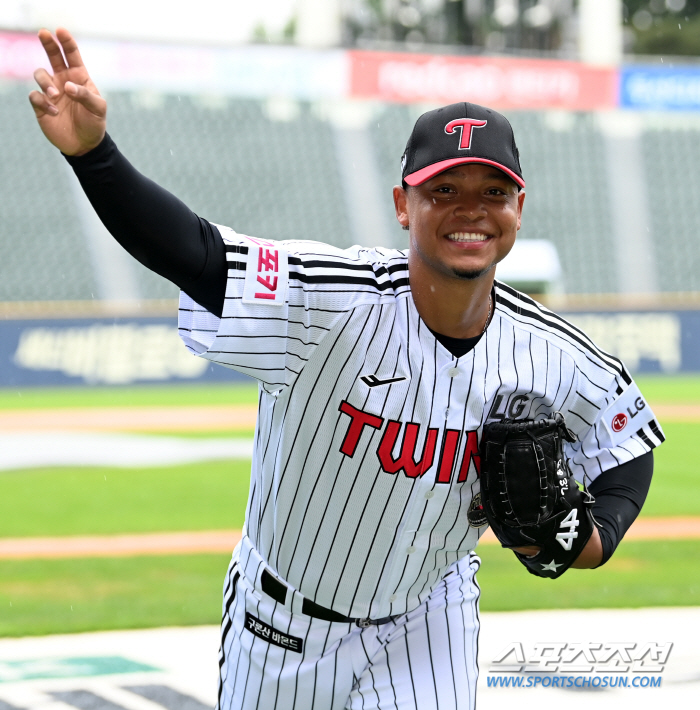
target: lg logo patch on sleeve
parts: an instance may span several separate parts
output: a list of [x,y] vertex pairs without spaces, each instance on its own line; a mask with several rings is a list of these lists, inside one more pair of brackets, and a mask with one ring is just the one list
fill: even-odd
[[654,414],[642,395],[636,384],[632,383],[605,411],[602,416],[603,427],[614,447],[619,445],[654,419]]

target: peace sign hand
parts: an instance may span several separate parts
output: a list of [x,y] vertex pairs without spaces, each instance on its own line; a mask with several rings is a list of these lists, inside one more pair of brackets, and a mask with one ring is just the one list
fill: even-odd
[[96,147],[102,140],[105,134],[107,105],[90,78],[81,58],[76,41],[64,27],[56,30],[57,41],[48,30],[42,29],[38,34],[52,67],[53,77],[43,68],[37,69],[33,75],[42,91],[33,90],[28,96],[41,129],[49,141],[66,155],[81,155]]

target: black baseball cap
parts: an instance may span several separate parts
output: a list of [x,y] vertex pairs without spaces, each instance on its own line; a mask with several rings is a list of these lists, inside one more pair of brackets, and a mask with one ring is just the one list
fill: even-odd
[[418,119],[409,138],[402,160],[402,179],[410,186],[420,185],[441,172],[457,165],[472,163],[491,165],[504,172],[521,188],[525,187],[517,149],[512,128],[508,120],[501,114],[489,108],[466,102],[460,102],[424,113]]

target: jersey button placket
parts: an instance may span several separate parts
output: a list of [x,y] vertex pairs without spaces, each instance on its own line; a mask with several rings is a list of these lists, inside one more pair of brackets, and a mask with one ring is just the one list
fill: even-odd
[[[450,391],[453,380],[446,374],[455,361],[451,360],[438,366],[432,398],[435,405],[430,422],[426,421],[422,426],[439,429],[438,444],[430,471],[416,479],[404,524],[404,532],[401,536],[402,540],[397,540],[396,555],[392,561],[389,574],[387,576],[387,586],[396,590],[404,577],[406,561],[410,559],[409,565],[413,568],[414,564],[420,566],[423,555],[429,548],[429,530],[418,530],[424,516],[426,502],[435,496],[434,486],[438,469],[439,447],[450,412],[448,405],[450,400]],[[385,602],[392,602],[391,596],[385,596]],[[422,554],[414,555],[419,548]],[[431,502],[431,509],[435,504]],[[402,593],[406,590],[398,590]]]

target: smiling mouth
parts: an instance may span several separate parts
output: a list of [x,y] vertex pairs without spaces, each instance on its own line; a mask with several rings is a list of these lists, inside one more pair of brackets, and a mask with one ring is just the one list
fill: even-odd
[[487,241],[491,236],[479,233],[458,232],[446,235],[447,239],[456,242],[469,242],[471,243]]

